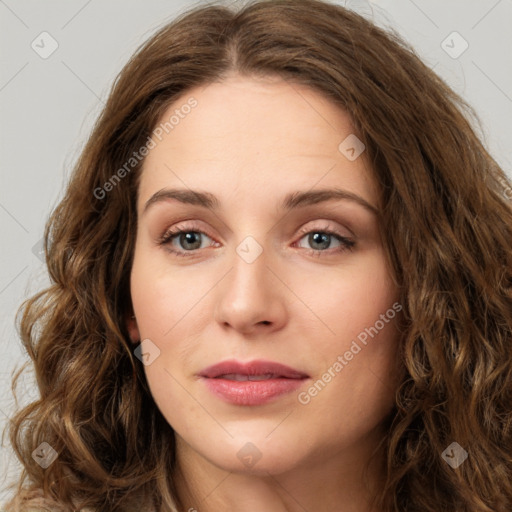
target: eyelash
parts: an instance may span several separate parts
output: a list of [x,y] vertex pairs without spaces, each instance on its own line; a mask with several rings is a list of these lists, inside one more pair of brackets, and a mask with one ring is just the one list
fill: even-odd
[[[326,226],[325,228],[318,228],[310,229],[304,228],[300,230],[300,236],[299,241],[306,235],[312,233],[318,233],[330,235],[336,239],[341,243],[341,246],[332,251],[328,250],[304,249],[308,254],[315,256],[320,257],[322,252],[330,254],[353,250],[355,245],[355,241],[339,234]],[[190,226],[169,228],[157,241],[159,246],[167,246],[166,249],[171,253],[181,257],[190,257],[197,251],[201,249],[196,249],[189,251],[178,251],[170,247],[172,247],[170,243],[177,235],[184,233],[197,233],[205,235],[210,238],[213,238],[203,231],[197,228],[197,226],[191,225]]]

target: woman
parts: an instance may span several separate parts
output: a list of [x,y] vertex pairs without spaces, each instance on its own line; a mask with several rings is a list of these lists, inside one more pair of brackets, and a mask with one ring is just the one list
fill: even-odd
[[66,195],[46,224],[46,258],[53,286],[24,303],[20,333],[35,366],[41,398],[12,419],[11,440],[25,471],[8,511],[29,510],[42,504],[53,510],[264,511],[426,512],[439,511],[506,512],[512,508],[512,236],[511,183],[480,142],[465,114],[473,111],[401,41],[352,12],[318,0],[256,1],[237,11],[219,6],[195,8],[158,32],[136,54],[121,72],[71,179]]

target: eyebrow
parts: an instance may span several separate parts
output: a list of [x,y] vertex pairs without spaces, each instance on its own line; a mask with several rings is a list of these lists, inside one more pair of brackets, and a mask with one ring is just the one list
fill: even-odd
[[[288,211],[298,208],[329,201],[336,200],[346,200],[354,202],[366,209],[368,211],[378,216],[379,212],[377,208],[355,193],[343,189],[335,188],[304,191],[297,191],[286,195],[280,206],[281,210]],[[173,199],[185,204],[195,205],[207,208],[213,210],[218,210],[220,206],[220,202],[216,196],[210,193],[186,189],[172,189],[164,188],[153,194],[146,202],[143,211],[143,215],[147,212],[150,206],[166,200]]]

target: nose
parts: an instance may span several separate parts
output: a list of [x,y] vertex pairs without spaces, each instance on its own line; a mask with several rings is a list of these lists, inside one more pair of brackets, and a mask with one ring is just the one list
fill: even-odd
[[279,272],[269,266],[270,261],[265,250],[253,260],[245,258],[243,252],[238,253],[234,251],[231,268],[217,288],[215,320],[224,327],[230,327],[243,334],[269,333],[282,327],[286,322],[287,311],[285,306],[286,294],[286,287],[279,277]]

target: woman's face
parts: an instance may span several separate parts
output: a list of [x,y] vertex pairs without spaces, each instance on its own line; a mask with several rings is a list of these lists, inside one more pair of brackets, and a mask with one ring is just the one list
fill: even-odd
[[[321,95],[305,87],[275,79],[252,79],[231,76],[228,80],[188,91],[168,109],[155,133],[142,173],[138,197],[138,227],[131,281],[131,295],[136,321],[128,322],[132,341],[142,340],[146,376],[156,404],[176,434],[178,452],[204,465],[213,465],[233,472],[280,472],[337,458],[360,460],[371,451],[380,435],[379,425],[391,408],[397,380],[397,331],[395,325],[401,306],[386,261],[377,221],[378,191],[367,167],[364,149],[354,136],[349,116]],[[265,365],[255,368],[256,380],[247,380],[248,368],[220,368],[208,378],[200,375],[211,365],[234,360],[243,365],[258,359],[281,364],[297,371],[295,376]]]

